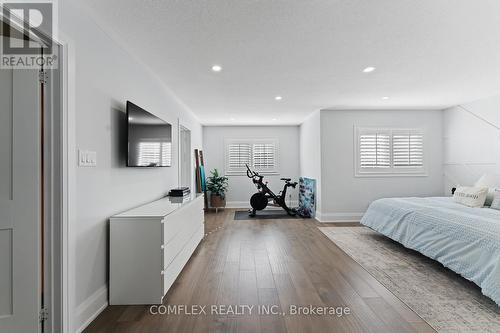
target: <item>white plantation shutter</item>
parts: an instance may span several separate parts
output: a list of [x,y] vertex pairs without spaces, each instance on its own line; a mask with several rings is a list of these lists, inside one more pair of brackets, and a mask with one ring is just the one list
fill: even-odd
[[361,134],[359,138],[359,159],[361,168],[390,168],[390,135],[386,133],[367,133],[365,134]]
[[396,132],[396,130],[393,134],[393,159],[394,167],[423,167],[423,137],[422,133],[409,131],[405,132]]
[[246,173],[246,163],[254,170],[260,173],[266,174],[273,174],[278,172],[277,168],[278,166],[278,142],[274,139],[231,139],[226,141],[225,145],[226,153],[226,174],[241,175]]
[[251,165],[251,145],[248,143],[229,143],[227,146],[226,156],[227,156],[226,168],[226,172],[231,173],[240,173],[246,170],[246,164]]
[[265,170],[274,171],[276,166],[275,163],[275,152],[276,148],[274,143],[257,143],[253,145],[253,167],[258,170]]
[[356,150],[356,160],[355,171],[357,176],[373,174],[401,175],[408,174],[425,174],[424,155],[424,136],[422,130],[416,129],[389,129],[367,128],[356,128],[355,131],[357,141]]

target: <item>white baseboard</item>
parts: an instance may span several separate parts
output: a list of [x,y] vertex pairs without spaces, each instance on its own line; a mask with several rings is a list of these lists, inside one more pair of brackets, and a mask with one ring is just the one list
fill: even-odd
[[317,220],[322,223],[331,223],[352,222],[359,222],[364,214],[364,213],[326,213],[316,212],[316,220]]
[[76,331],[78,333],[82,332],[108,305],[108,290],[107,286],[103,286],[95,292],[78,306],[76,310],[76,327],[78,327]]

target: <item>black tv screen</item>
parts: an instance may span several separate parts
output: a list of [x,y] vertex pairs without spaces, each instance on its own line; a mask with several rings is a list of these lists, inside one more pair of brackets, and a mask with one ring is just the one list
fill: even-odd
[[168,123],[141,108],[129,101],[128,100],[126,108],[128,123],[128,152],[127,167],[171,167],[172,157],[172,126]]

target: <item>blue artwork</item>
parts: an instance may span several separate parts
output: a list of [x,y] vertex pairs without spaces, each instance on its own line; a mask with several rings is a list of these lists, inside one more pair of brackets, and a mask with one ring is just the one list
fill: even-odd
[[315,217],[315,210],[316,188],[316,180],[311,178],[299,177],[299,206],[297,211],[300,216],[305,217]]
[[200,168],[200,174],[201,184],[201,188],[202,192],[205,192],[206,190],[206,184],[205,173],[204,166],[202,165],[198,168]]

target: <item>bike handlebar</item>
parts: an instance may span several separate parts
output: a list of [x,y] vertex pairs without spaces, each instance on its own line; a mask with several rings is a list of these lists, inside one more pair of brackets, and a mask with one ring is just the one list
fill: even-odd
[[249,164],[245,164],[247,169],[246,173],[248,178],[252,178],[256,176],[258,176],[260,175],[256,172],[251,170],[249,166],[247,165]]

